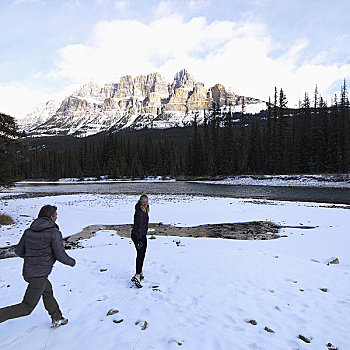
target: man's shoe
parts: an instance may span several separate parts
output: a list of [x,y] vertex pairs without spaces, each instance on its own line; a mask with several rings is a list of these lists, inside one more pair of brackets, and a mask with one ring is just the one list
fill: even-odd
[[51,328],[55,329],[63,325],[66,325],[68,323],[68,319],[62,317],[61,319],[55,320],[53,318]]
[[144,278],[144,276],[142,272],[140,274],[140,280],[141,282]]

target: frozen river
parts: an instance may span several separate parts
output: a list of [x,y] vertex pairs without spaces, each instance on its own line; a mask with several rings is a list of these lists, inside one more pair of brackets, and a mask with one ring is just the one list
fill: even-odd
[[146,193],[151,195],[157,194],[161,194],[180,195],[178,194],[240,198],[252,198],[282,200],[294,201],[313,202],[350,204],[350,188],[335,188],[272,186],[246,185],[234,185],[212,184],[185,182],[124,182],[102,183],[49,183],[17,183],[15,187],[5,192],[20,192],[43,195],[89,193],[108,194],[137,194]]

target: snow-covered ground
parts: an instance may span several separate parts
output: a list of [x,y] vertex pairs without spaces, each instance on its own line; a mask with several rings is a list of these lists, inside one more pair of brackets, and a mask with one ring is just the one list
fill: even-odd
[[[55,294],[65,315],[69,318],[69,324],[54,331],[49,329],[49,318],[41,302],[30,316],[0,324],[0,349],[61,349],[201,349],[267,349],[271,350],[300,349],[326,350],[329,342],[341,350],[350,349],[349,323],[350,319],[350,263],[349,206],[291,202],[190,196],[169,196],[159,195],[150,197],[151,206],[150,221],[189,226],[210,223],[269,220],[282,225],[300,225],[317,227],[310,230],[284,228],[280,233],[288,237],[266,241],[245,241],[198,238],[157,237],[150,241],[144,268],[146,278],[143,289],[129,288],[134,269],[135,250],[129,239],[123,239],[112,231],[99,231],[95,237],[83,242],[84,249],[67,251],[78,261],[76,267],[72,268],[57,263],[49,279],[53,282]],[[89,224],[119,224],[132,222],[134,204],[138,197],[129,195],[94,195],[85,194],[49,197],[1,200],[0,211],[12,215],[16,221],[14,225],[0,227],[0,247],[17,242],[23,230],[34,218],[42,205],[50,203],[58,205],[58,223],[64,235],[74,234]],[[22,264],[21,258],[0,260],[0,307],[20,302],[26,286],[20,275]],[[338,257],[340,265],[326,265],[331,257]],[[299,335],[311,338],[310,345],[298,339]],[[119,313],[107,317],[110,308],[118,309]],[[147,321],[147,329],[141,330],[142,321]],[[266,332],[265,327],[272,329],[275,333]],[[246,322],[253,319],[257,326]]]
[[221,180],[195,181],[197,182],[213,184],[236,185],[247,185],[270,186],[291,186],[320,187],[343,188],[350,188],[350,174],[328,174],[310,175],[304,174],[306,175],[244,175],[231,177]]

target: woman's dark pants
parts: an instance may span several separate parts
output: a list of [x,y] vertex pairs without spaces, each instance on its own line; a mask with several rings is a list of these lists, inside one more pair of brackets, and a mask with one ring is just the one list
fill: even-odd
[[144,235],[142,235],[142,238],[143,246],[141,249],[137,249],[136,246],[138,241],[136,236],[132,234],[131,238],[134,243],[137,252],[136,263],[136,274],[140,274],[142,271],[143,265],[147,247],[147,237]]

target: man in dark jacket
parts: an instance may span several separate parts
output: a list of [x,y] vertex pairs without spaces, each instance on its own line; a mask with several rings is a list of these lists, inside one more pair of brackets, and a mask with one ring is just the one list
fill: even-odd
[[52,285],[48,279],[48,277],[56,260],[62,263],[73,267],[76,263],[75,260],[67,255],[64,248],[62,235],[56,222],[57,218],[57,207],[49,205],[45,205],[40,211],[37,219],[34,220],[29,229],[25,230],[14,252],[20,257],[24,259],[23,270],[23,276],[28,285],[27,289],[22,302],[18,304],[2,308],[0,308],[0,323],[7,320],[29,315],[33,311],[42,296],[45,307],[52,319],[52,329],[68,323],[68,319],[63,318],[61,311],[57,302],[53,295]]

